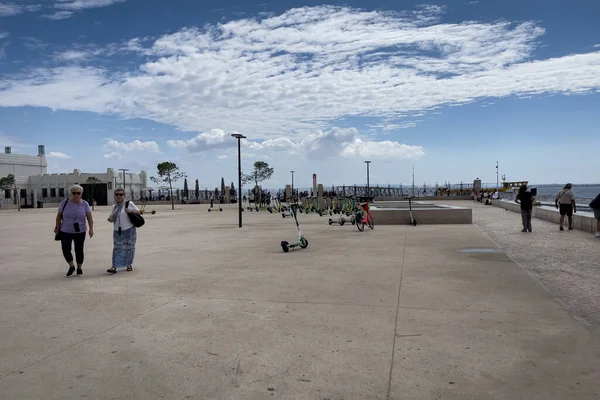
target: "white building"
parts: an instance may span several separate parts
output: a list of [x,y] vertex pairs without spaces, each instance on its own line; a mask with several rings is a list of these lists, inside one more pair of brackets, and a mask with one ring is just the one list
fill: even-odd
[[[77,184],[81,185],[84,189],[83,199],[91,203],[92,195],[97,205],[106,205],[112,202],[112,191],[117,187],[124,188],[129,198],[136,200],[147,195],[145,191],[149,179],[145,170],[139,174],[118,172],[110,167],[104,173],[85,173],[76,168],[72,173],[48,174],[44,146],[38,146],[38,156],[32,156],[12,154],[11,148],[6,146],[4,154],[0,154],[0,178],[11,174],[15,175],[15,182],[21,205],[26,207],[37,206],[38,200],[47,203],[59,203],[67,196],[70,186]],[[14,190],[8,189],[0,192],[0,205],[15,204]],[[91,183],[90,178],[96,178],[96,183]]]

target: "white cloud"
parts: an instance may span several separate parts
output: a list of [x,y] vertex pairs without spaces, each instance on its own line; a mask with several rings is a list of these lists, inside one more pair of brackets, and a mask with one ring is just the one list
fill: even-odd
[[[284,152],[290,154],[303,156],[312,159],[321,159],[329,157],[350,156],[366,156],[376,158],[419,158],[425,155],[423,148],[419,146],[413,146],[391,141],[371,141],[362,139],[355,128],[342,128],[334,127],[327,132],[318,131],[295,141],[287,137],[279,137],[265,140],[261,142],[248,140],[242,140],[243,149],[260,152],[261,157],[267,157],[269,153]],[[198,153],[216,149],[230,148],[233,152],[237,146],[235,140],[222,130],[214,129],[208,132],[199,134],[190,140],[171,140],[167,142],[170,147],[185,149],[193,153]],[[225,159],[227,155],[219,155],[217,159]]]
[[213,129],[207,132],[198,134],[196,137],[188,140],[171,140],[167,141],[168,146],[176,148],[185,148],[192,152],[199,152],[208,150],[225,148],[233,146],[235,144],[233,138],[230,137],[230,134],[226,134],[223,130],[217,129]]
[[139,140],[135,140],[131,142],[121,142],[113,139],[109,139],[105,145],[105,149],[112,150],[120,150],[128,152],[135,151],[147,152],[161,154],[158,144],[154,141],[149,141],[143,142]]
[[47,158],[68,159],[71,159],[72,157],[60,152],[50,152],[47,154]]
[[[122,45],[121,52],[139,52],[141,64],[128,72],[110,72],[125,69],[126,65],[117,65],[109,71],[97,66],[39,68],[0,79],[0,106],[29,106],[113,114],[129,118],[144,118],[175,126],[181,130],[205,132],[216,125],[225,132],[242,131],[254,140],[287,137],[298,145],[298,139],[331,125],[339,118],[357,116],[381,119],[383,131],[411,126],[405,116],[448,105],[460,105],[484,99],[509,96],[528,96],[546,93],[572,94],[589,93],[600,88],[600,51],[539,60],[532,59],[545,31],[535,22],[442,22],[444,9],[437,6],[423,6],[409,12],[364,11],[346,7],[320,6],[291,9],[280,15],[261,16],[255,19],[241,19],[202,28],[187,28],[148,42],[148,38],[132,38]],[[205,133],[189,142],[172,141],[169,146],[194,148],[226,146],[219,137]],[[57,4],[75,9],[104,3],[100,1],[67,0]],[[294,147],[281,140],[264,144],[275,147]]]
[[119,160],[123,159],[123,157],[120,153],[116,152],[109,152],[111,153],[104,154],[104,158],[107,159],[115,159]]
[[405,158],[415,159],[422,158],[425,154],[424,149],[420,146],[413,146],[391,141],[381,141],[377,142],[373,141],[364,141],[358,138],[355,141],[345,147],[342,154],[347,157],[354,157],[358,156],[364,158],[384,158],[407,159]]
[[405,121],[407,122],[395,123],[397,124],[393,123],[381,122],[383,123],[369,125],[369,127],[377,129],[381,129],[384,133],[388,133],[392,131],[396,131],[396,130],[409,128],[416,127],[417,123],[414,121]]
[[121,3],[125,2],[127,0],[55,0],[58,2],[54,4],[55,8],[67,10],[79,10],[91,8],[96,8],[109,6],[114,4]]
[[57,54],[55,57],[56,59],[64,61],[78,61],[86,59],[88,57],[88,53],[87,53],[83,51],[69,50]]
[[51,14],[46,14],[41,17],[46,18],[52,20],[61,20],[70,18],[74,13],[70,11],[58,11]]
[[597,44],[592,47],[596,48],[600,48],[600,44]]
[[0,39],[3,39],[9,36],[10,34],[7,32],[0,32]]
[[218,154],[217,159],[222,160],[222,159],[226,159],[229,157],[226,155],[219,155]]
[[42,5],[20,5],[8,2],[0,2],[0,17],[12,16],[27,12],[33,12],[41,9]]

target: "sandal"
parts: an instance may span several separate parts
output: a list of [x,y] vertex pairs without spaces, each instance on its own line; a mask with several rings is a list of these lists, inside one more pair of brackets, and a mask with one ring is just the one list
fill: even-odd
[[133,270],[131,265],[127,267],[126,270],[127,271],[132,271]]
[[117,272],[116,268],[114,267],[112,267],[108,269],[107,272],[108,273],[112,274],[116,274]]

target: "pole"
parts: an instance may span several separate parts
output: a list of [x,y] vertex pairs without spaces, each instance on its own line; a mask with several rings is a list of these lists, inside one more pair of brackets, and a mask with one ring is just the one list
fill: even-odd
[[413,167],[412,182],[412,197],[415,197],[414,188],[414,178],[415,180],[414,173],[414,165]]
[[118,169],[123,172],[123,190],[126,194],[127,193],[126,190],[126,171],[129,171],[129,169],[125,169],[121,168],[122,169]]
[[241,229],[242,225],[242,215],[243,211],[242,206],[242,198],[241,193],[242,195],[241,176],[241,141],[240,143],[241,138],[238,138],[238,197],[237,195],[238,199],[237,198],[238,204],[238,212],[239,226]]
[[365,162],[367,166],[367,196],[369,196],[370,192],[370,170],[369,168],[371,161],[365,161]]
[[294,173],[295,171],[293,170],[291,171],[290,171],[292,175],[292,181],[291,185],[292,195],[292,200],[294,197]]
[[499,167],[498,162],[497,160],[496,170],[497,180],[497,184],[496,188],[498,191],[499,187]]
[[243,211],[242,204],[242,183],[241,160],[241,139],[246,137],[238,133],[230,135],[238,140],[238,197],[238,213],[239,227],[242,228],[242,215]]

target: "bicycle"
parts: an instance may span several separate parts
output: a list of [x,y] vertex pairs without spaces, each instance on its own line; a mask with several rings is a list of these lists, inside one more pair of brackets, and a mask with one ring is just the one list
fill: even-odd
[[369,200],[372,200],[372,198],[361,198],[361,200],[364,200],[364,203],[358,203],[362,209],[357,215],[356,222],[357,229],[362,232],[366,223],[370,229],[374,229],[374,222],[372,216],[370,212]]

